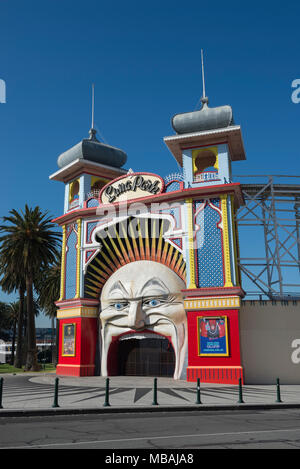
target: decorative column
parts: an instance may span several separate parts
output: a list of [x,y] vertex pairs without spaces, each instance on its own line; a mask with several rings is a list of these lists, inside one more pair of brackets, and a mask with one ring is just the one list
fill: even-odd
[[75,298],[79,298],[80,297],[80,293],[81,267],[81,235],[82,229],[81,231],[82,224],[82,220],[78,218],[77,223],[77,228],[78,226],[77,233],[77,259],[76,266],[77,264],[76,273],[76,293]]
[[[66,260],[67,231],[64,225],[63,227],[62,256],[61,281],[61,288],[60,299],[56,304],[58,308],[57,315],[59,322],[59,361],[56,371],[57,375],[82,376],[93,376],[95,371],[95,360],[97,337],[97,324],[99,312],[99,300],[84,299],[80,297],[81,278],[81,268],[82,264],[81,260],[82,230],[82,219],[76,219],[77,230],[76,231],[77,237],[76,252],[74,249],[74,262],[76,258],[76,268],[75,289],[72,289],[72,297],[66,298],[67,292],[65,286],[65,277],[67,265]],[[73,274],[75,278],[75,272]]]
[[[230,193],[220,193],[214,197],[199,199],[194,202],[191,198],[185,200],[186,209],[188,250],[187,255],[187,260],[189,264],[189,276],[187,282],[187,289],[183,291],[185,309],[187,313],[188,331],[188,358],[187,381],[196,381],[199,377],[202,382],[237,384],[239,379],[243,379],[243,369],[241,362],[239,332],[240,287],[236,285],[237,258],[236,234],[234,230],[232,210],[233,199]],[[201,283],[198,279],[197,269],[208,269],[208,263],[214,260],[215,269],[222,268],[222,282],[217,282],[212,272],[209,278],[211,283]],[[202,239],[211,256],[206,258],[207,262],[201,264],[197,261]],[[193,214],[193,204],[198,202],[198,206],[203,206],[203,222],[201,226]],[[211,207],[218,203],[219,198],[219,222],[215,218],[209,218]],[[194,233],[196,229],[204,231],[201,237],[194,239]],[[217,224],[218,231],[213,227]]]
[[63,225],[62,229],[63,229],[62,247],[61,262],[61,271],[60,290],[60,296],[59,301],[63,300],[65,297],[65,274],[66,254],[66,225]]
[[224,259],[225,282],[224,287],[233,287],[231,273],[230,250],[229,236],[228,223],[227,194],[223,194],[220,196],[221,202],[221,206],[223,222],[223,237]]
[[238,236],[236,223],[235,219],[234,202],[234,196],[230,194],[230,199],[231,205],[230,203],[231,209],[231,222],[233,239],[234,257],[234,261],[236,276],[236,284],[239,285],[241,284],[240,279],[240,273],[238,265],[238,255],[239,257],[238,248]]
[[99,303],[97,300],[77,299],[79,300],[66,300],[56,303],[59,309],[56,316],[59,320],[59,361],[56,370],[56,375],[81,376],[93,376],[95,371],[95,360],[97,336],[97,324],[99,312]]
[[197,289],[196,282],[195,264],[194,241],[194,234],[193,211],[193,200],[190,198],[185,201],[187,209],[188,231],[188,244],[189,266],[189,280],[188,289]]

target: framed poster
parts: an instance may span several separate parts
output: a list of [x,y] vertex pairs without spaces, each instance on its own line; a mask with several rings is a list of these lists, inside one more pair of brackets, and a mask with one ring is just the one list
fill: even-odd
[[74,323],[70,323],[68,324],[63,324],[62,327],[62,356],[75,356],[75,348],[76,328],[76,324]]
[[198,342],[198,356],[229,356],[228,337],[227,316],[201,316],[197,318]]

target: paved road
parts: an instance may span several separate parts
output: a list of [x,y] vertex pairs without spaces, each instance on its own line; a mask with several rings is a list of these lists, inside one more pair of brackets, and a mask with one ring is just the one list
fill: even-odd
[[249,411],[241,410],[233,412],[225,411],[198,413],[199,412],[179,413],[174,412],[149,414],[138,413],[134,414],[125,414],[68,416],[0,418],[0,449],[9,448],[74,449],[107,449],[106,454],[111,455],[122,449],[150,449],[155,452],[161,449],[198,449],[207,448],[214,449],[221,448],[300,449],[300,410],[279,409],[263,411]]

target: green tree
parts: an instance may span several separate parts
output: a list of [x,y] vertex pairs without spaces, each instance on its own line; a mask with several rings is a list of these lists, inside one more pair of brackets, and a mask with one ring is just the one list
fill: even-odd
[[[23,318],[22,339],[22,347],[20,355],[20,358],[18,366],[14,365],[18,368],[22,368],[21,367],[26,364],[27,355],[28,343],[27,327],[28,321],[27,322],[28,317],[27,310],[27,301],[26,294],[24,298]],[[39,314],[40,312],[40,308],[35,298],[33,301],[33,309],[35,319]],[[17,351],[18,353],[18,348]],[[15,362],[16,364],[16,359]]]
[[25,370],[37,371],[39,367],[37,360],[35,319],[34,310],[34,302],[33,293],[34,283],[37,278],[39,273],[42,268],[54,262],[57,254],[57,249],[61,234],[52,230],[51,217],[48,217],[48,212],[42,212],[38,206],[34,208],[29,208],[26,203],[24,212],[20,213],[14,209],[10,211],[10,215],[3,218],[4,224],[0,226],[1,258],[7,259],[9,263],[5,264],[8,269],[10,264],[16,266],[19,259],[20,270],[23,271],[25,279],[27,315],[27,353]]
[[57,313],[57,308],[54,302],[58,301],[60,294],[61,263],[61,255],[57,253],[55,260],[52,265],[45,266],[41,269],[35,285],[38,296],[37,301],[39,306],[45,313],[45,315],[51,318],[52,328],[52,362],[57,362],[58,332],[58,325],[56,319],[56,352],[54,357],[53,343],[54,341],[53,333],[54,329],[54,323]]

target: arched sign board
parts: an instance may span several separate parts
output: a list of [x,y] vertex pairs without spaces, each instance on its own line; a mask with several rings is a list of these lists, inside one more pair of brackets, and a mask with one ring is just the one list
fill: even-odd
[[157,175],[149,173],[132,173],[130,174],[119,178],[106,185],[102,190],[100,194],[100,201],[102,204],[106,204],[131,200],[159,194],[163,191],[164,185],[163,179]]

